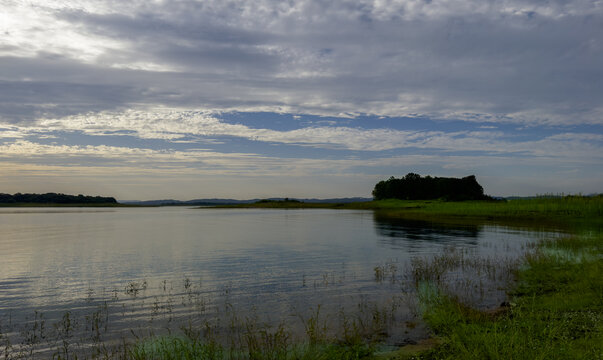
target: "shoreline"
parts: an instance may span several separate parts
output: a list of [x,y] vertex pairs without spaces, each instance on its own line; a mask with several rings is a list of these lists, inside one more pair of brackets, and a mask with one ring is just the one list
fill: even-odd
[[223,205],[195,207],[199,209],[324,209],[347,210],[372,210],[376,213],[389,217],[443,222],[470,221],[502,222],[523,223],[539,227],[543,224],[578,225],[597,222],[603,225],[603,195],[589,197],[577,196],[568,196],[561,198],[542,198],[487,201],[464,201],[452,202],[437,200],[383,200],[363,202],[339,203],[310,203],[295,201],[265,201],[247,204]]

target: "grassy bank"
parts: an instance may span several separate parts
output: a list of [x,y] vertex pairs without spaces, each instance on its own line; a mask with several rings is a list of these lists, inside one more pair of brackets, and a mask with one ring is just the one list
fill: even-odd
[[394,199],[364,202],[346,203],[309,203],[294,201],[263,201],[258,203],[211,207],[212,208],[257,208],[300,209],[306,208],[321,209],[375,210],[388,216],[423,219],[444,218],[478,220],[528,222],[570,222],[575,224],[583,222],[603,224],[603,195],[587,197],[580,196],[548,197],[494,201],[471,201],[451,202],[435,200],[420,201],[416,200],[400,200]]
[[[503,201],[474,201],[456,202],[434,201],[416,201],[386,200],[370,202],[363,205],[375,209],[397,211],[407,213],[413,213],[429,215],[445,215],[461,217],[475,217],[495,219],[510,218],[518,219],[528,217],[539,219],[549,218],[568,219],[587,219],[592,220],[603,216],[603,196],[588,197],[576,196],[568,196],[557,198],[544,198],[522,199]],[[358,203],[358,207],[363,207],[362,203]]]
[[[419,359],[601,359],[603,355],[603,260],[601,256],[603,249],[603,236],[599,234],[587,234],[542,243],[527,255],[524,267],[517,272],[519,282],[512,292],[510,303],[493,311],[479,311],[465,305],[459,300],[444,293],[423,297],[427,306],[423,316],[441,342],[439,346],[414,356]],[[391,355],[390,359],[402,359],[408,357]]]

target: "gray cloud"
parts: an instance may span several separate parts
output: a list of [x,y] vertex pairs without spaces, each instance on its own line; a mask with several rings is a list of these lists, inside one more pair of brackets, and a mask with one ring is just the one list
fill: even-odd
[[111,108],[116,108],[134,98],[129,93],[131,89],[121,86],[107,86],[92,84],[81,84],[54,82],[28,82],[0,81],[0,119],[10,122],[27,122],[39,118],[62,116],[66,116],[74,114]]
[[[57,32],[71,31],[84,39],[80,43],[52,44],[42,53],[25,35],[35,40],[46,24],[35,22],[24,28],[13,42],[32,50],[29,55],[20,54],[12,43],[0,43],[3,55],[1,77],[4,82],[0,117],[10,120],[94,111],[160,105],[204,109],[288,111],[317,114],[368,114],[399,116],[420,114],[436,118],[564,124],[602,123],[603,70],[602,7],[593,1],[510,1],[494,2],[467,0],[444,2],[406,1],[354,2],[298,1],[290,3],[266,0],[250,2],[244,1],[113,2],[87,3],[80,9],[38,6],[33,10],[62,25]],[[88,56],[78,59],[78,47]],[[41,96],[27,97],[31,93]]]

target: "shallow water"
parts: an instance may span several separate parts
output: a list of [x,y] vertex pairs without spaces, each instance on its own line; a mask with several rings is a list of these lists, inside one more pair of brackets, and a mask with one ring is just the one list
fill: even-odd
[[[396,344],[425,335],[422,326],[394,326],[413,321],[417,314],[407,273],[413,258],[459,249],[472,256],[499,258],[518,256],[525,244],[540,238],[554,236],[551,232],[521,230],[491,225],[448,225],[388,218],[365,211],[311,209],[291,210],[255,209],[193,209],[181,207],[151,208],[0,208],[0,329],[16,338],[23,324],[31,324],[38,311],[49,324],[56,324],[68,310],[84,330],[92,315],[102,317],[101,325],[105,325],[103,339],[107,340],[135,329],[141,334],[181,328],[185,323],[194,326],[223,319],[222,328],[227,319],[250,319],[269,324],[285,323],[303,332],[304,319],[315,314],[320,304],[324,323],[341,323],[341,315],[374,318],[376,309],[389,309],[387,341]],[[472,299],[479,306],[493,306],[504,299],[504,289],[495,284]],[[385,270],[381,277],[377,276],[375,267]]]

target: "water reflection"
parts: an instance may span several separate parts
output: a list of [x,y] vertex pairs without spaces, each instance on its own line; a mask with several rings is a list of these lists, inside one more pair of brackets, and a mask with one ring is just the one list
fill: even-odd
[[477,245],[482,231],[482,225],[464,225],[432,222],[428,221],[407,219],[396,217],[380,212],[374,212],[374,226],[377,233],[380,236],[379,241],[380,245],[388,246],[393,249],[404,249],[409,250],[426,248],[431,242],[439,245],[472,246]]
[[354,318],[365,317],[372,322],[375,309],[388,309],[388,342],[395,343],[424,336],[421,326],[406,329],[405,320],[415,321],[413,291],[403,292],[406,269],[414,256],[439,253],[444,247],[471,248],[472,255],[505,255],[521,249],[521,245],[538,234],[490,225],[452,225],[434,222],[401,219],[367,211],[344,211],[320,209],[286,210],[242,209],[219,210],[176,208],[117,208],[104,212],[82,208],[65,215],[65,209],[29,209],[0,213],[0,327],[7,322],[15,324],[13,343],[20,343],[21,325],[36,326],[29,319],[41,312],[52,330],[68,310],[85,331],[93,314],[102,314],[108,327],[102,338],[113,341],[133,329],[144,335],[148,331],[175,331],[185,324],[201,327],[209,320],[218,330],[235,317],[242,319],[255,316],[267,324],[287,323],[295,334],[305,334],[302,319],[309,319],[319,306],[322,314],[337,323],[337,314],[347,314]]

